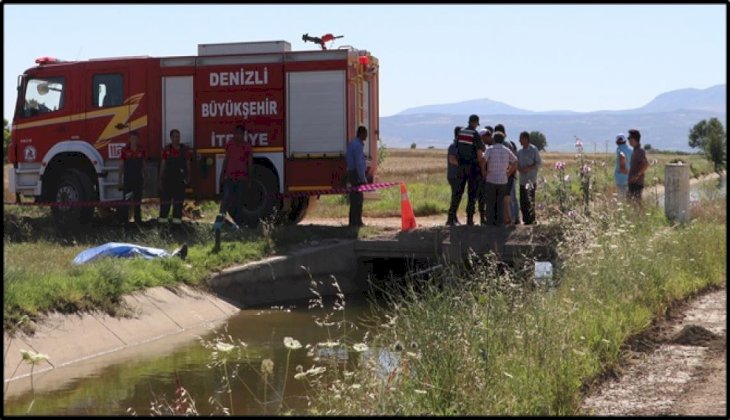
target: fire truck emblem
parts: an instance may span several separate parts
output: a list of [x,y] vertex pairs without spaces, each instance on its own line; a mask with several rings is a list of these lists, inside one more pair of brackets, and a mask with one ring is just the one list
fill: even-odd
[[134,130],[147,125],[147,114],[130,122],[130,117],[132,116],[139,105],[145,93],[139,93],[132,96],[125,101],[123,105],[92,112],[87,114],[87,118],[107,116],[112,116],[107,125],[99,136],[94,145],[95,149],[101,149],[109,144],[111,138],[127,133],[131,130]]
[[30,162],[35,161],[36,159],[36,150],[34,146],[30,145],[24,148],[24,157],[25,161]]
[[108,155],[110,159],[116,159],[121,157],[121,152],[125,145],[124,143],[110,143],[108,146]]

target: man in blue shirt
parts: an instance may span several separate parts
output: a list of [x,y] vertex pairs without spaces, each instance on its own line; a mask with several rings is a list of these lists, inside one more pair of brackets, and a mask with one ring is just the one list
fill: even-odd
[[[353,188],[367,183],[366,170],[366,157],[364,153],[364,143],[367,138],[367,128],[363,126],[359,126],[357,130],[357,135],[349,144],[346,151],[347,177],[348,181]],[[364,226],[362,219],[363,197],[363,193],[359,191],[354,191],[349,193],[350,203],[349,218],[348,227],[360,227]]]
[[617,149],[616,150],[615,181],[617,189],[617,194],[619,199],[623,199],[627,197],[628,181],[628,176],[632,155],[632,150],[629,146],[623,133],[619,133],[616,138]]

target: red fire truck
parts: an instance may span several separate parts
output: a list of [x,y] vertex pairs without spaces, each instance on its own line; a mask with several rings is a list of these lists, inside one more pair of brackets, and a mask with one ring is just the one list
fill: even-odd
[[[171,57],[119,57],[70,62],[44,57],[18,78],[18,98],[12,125],[12,139],[8,152],[13,167],[8,184],[17,197],[30,196],[43,203],[120,201],[120,152],[132,130],[136,131],[148,155],[144,197],[156,197],[161,150],[170,141],[168,133],[177,128],[193,152],[192,175],[187,197],[200,199],[217,197],[225,143],[232,138],[236,124],[245,123],[254,152],[254,182],[240,211],[246,224],[274,214],[279,222],[296,223],[303,218],[314,192],[344,186],[346,175],[344,155],[349,138],[354,138],[358,125],[367,126],[369,134],[365,149],[373,175],[376,171],[379,130],[378,89],[378,60],[367,51],[349,47],[327,50],[293,51],[287,41],[198,44],[198,55]],[[53,215],[86,221],[92,216],[94,207],[53,205]]]

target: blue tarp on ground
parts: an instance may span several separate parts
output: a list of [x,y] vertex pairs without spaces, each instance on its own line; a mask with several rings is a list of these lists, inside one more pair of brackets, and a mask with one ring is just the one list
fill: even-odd
[[97,247],[91,248],[81,252],[73,260],[73,264],[82,264],[104,256],[123,258],[129,258],[139,256],[148,259],[171,256],[172,254],[162,249],[155,248],[126,243],[120,243],[110,242]]

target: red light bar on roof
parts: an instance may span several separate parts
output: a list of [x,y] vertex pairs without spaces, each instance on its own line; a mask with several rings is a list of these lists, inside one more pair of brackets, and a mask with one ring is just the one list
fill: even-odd
[[35,60],[35,63],[40,64],[38,65],[57,63],[63,61],[53,57],[43,56],[45,57],[40,57]]

